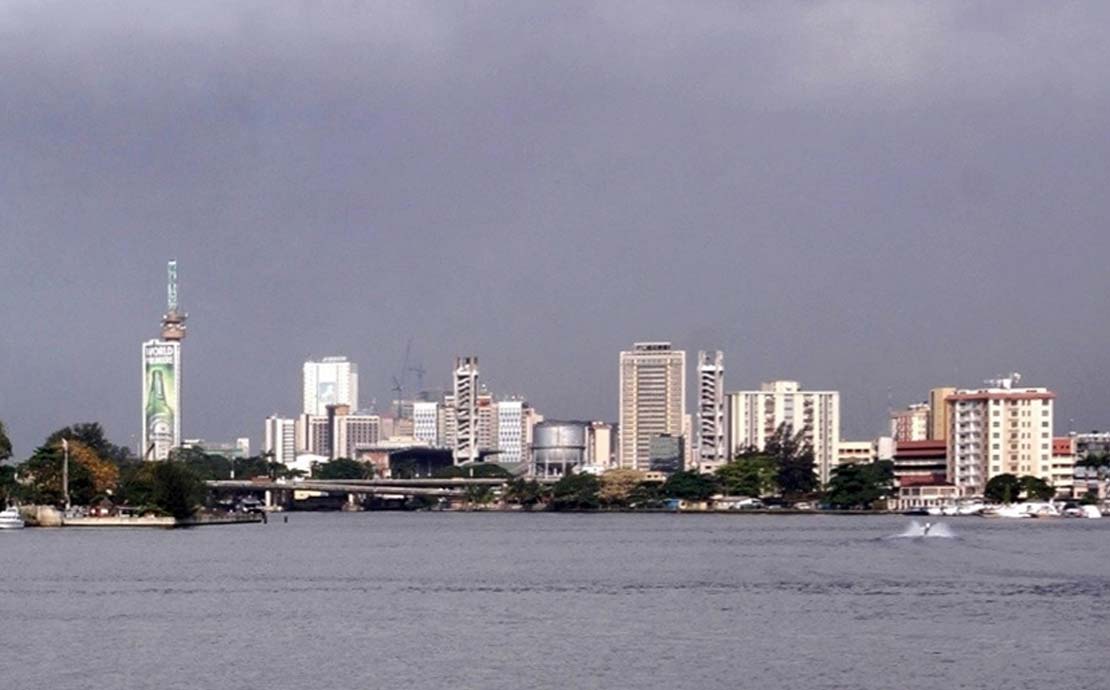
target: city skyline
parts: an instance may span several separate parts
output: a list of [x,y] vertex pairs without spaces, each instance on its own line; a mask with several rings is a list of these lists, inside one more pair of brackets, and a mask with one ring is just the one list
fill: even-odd
[[253,10],[216,3],[153,14],[126,2],[107,8],[34,4],[9,9],[0,84],[13,106],[0,111],[3,251],[0,255],[0,412],[22,457],[57,427],[98,420],[118,443],[138,446],[136,344],[157,335],[166,259],[182,262],[182,303],[190,313],[182,392],[184,436],[261,441],[260,419],[299,408],[298,369],[305,360],[341,352],[360,364],[360,398],[387,401],[409,337],[431,383],[448,388],[454,355],[477,354],[490,389],[523,396],[550,417],[616,419],[617,353],[635,341],[663,339],[688,352],[724,350],[728,391],[782,378],[841,393],[843,438],[869,438],[888,428],[887,408],[903,408],[937,385],[965,387],[1014,369],[1058,393],[1056,432],[1105,428],[1110,418],[1110,357],[1100,319],[1110,287],[1102,265],[1110,203],[1103,192],[1110,98],[1101,78],[1110,50],[1097,36],[1110,8],[1093,3],[1074,13],[1034,4],[982,10],[956,3],[865,3],[844,14],[825,4],[742,7],[603,4],[591,11],[527,1],[471,13],[450,5]]

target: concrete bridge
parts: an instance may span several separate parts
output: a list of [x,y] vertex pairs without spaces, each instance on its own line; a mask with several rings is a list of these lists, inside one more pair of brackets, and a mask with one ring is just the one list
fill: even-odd
[[332,495],[346,495],[349,503],[354,504],[359,496],[374,496],[386,498],[406,498],[418,496],[434,498],[464,498],[468,487],[474,486],[495,487],[502,486],[510,480],[498,478],[476,478],[337,480],[306,479],[294,481],[261,479],[256,478],[249,480],[211,480],[204,483],[212,491],[235,493],[263,493],[266,507],[291,503],[294,491],[315,492]]

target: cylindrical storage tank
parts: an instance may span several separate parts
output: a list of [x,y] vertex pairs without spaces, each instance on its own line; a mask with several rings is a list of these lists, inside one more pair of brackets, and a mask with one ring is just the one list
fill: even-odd
[[532,457],[536,476],[561,476],[584,464],[585,456],[587,423],[579,421],[544,421],[536,425],[533,430]]

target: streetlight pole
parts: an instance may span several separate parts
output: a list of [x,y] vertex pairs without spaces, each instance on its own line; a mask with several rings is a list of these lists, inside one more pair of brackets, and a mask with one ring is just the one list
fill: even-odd
[[68,440],[63,437],[62,442],[64,455],[63,464],[63,489],[65,509],[67,513],[71,506],[70,502],[69,487],[69,451]]

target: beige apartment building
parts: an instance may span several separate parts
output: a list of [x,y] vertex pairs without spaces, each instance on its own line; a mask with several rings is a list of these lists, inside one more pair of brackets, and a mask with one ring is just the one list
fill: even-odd
[[988,480],[1000,474],[1031,475],[1052,482],[1054,393],[1045,388],[1015,388],[1013,384],[1020,380],[1019,375],[987,382],[990,387],[976,390],[959,390],[945,398],[950,420],[947,438],[949,479],[966,494],[981,494]]
[[652,439],[661,435],[682,436],[684,432],[686,388],[685,383],[686,361],[685,351],[673,349],[670,342],[636,342],[632,350],[620,352],[619,431],[618,466],[646,471],[650,469],[650,449]]

